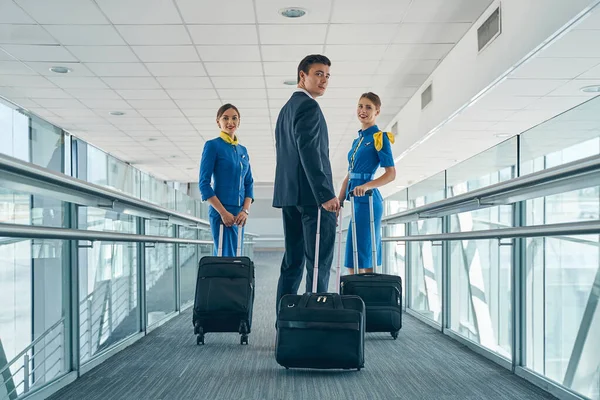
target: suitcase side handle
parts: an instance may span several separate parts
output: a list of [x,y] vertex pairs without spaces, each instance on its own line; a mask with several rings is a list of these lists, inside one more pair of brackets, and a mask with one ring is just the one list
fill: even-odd
[[335,294],[327,293],[317,294],[305,293],[300,300],[299,307],[306,308],[311,297],[316,297],[319,304],[326,305],[333,304],[333,309],[344,309],[343,304],[339,295]]

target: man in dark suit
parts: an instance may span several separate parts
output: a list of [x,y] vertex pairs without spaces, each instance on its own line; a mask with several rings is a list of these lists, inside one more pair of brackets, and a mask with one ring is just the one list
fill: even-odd
[[302,60],[298,67],[298,88],[280,111],[276,126],[276,149],[277,161],[274,188],[273,207],[282,208],[285,242],[285,253],[282,261],[277,292],[277,305],[284,294],[297,294],[302,277],[304,264],[306,260],[306,292],[312,292],[316,241],[317,213],[319,206],[324,209],[321,217],[317,292],[327,292],[331,265],[333,258],[336,224],[336,213],[339,209],[340,204],[333,187],[331,167],[329,157],[329,145],[327,125],[322,112],[315,98],[322,96],[327,88],[331,63],[329,59],[322,55],[309,55]]

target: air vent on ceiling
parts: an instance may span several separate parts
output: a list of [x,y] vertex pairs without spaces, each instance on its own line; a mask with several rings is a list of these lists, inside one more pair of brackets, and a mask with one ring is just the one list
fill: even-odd
[[501,20],[500,7],[498,7],[477,30],[478,42],[478,51],[482,50],[493,40],[500,35],[501,31]]
[[432,100],[432,84],[430,84],[421,94],[421,109],[424,109]]

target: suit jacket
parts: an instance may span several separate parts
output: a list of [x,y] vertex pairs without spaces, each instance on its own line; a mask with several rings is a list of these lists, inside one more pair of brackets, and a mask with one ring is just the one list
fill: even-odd
[[327,126],[322,112],[317,102],[305,93],[299,91],[294,93],[281,110],[277,121],[275,133],[276,143],[276,167],[273,203],[273,207],[320,205],[330,200],[336,196],[333,185],[331,167],[329,157],[329,142]]

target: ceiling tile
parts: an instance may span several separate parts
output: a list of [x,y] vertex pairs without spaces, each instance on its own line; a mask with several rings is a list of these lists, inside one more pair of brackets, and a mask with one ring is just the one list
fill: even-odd
[[188,28],[195,44],[200,45],[247,45],[258,44],[258,39],[255,25],[190,25]]
[[44,29],[38,25],[14,25],[7,24],[3,25],[0,25],[0,44],[36,44],[40,45],[51,44],[58,44],[58,42],[51,37]]
[[190,62],[188,63],[146,63],[147,67],[154,76],[159,77],[203,77],[207,75],[201,63]]
[[54,83],[58,86],[65,89],[108,89],[107,85],[101,80],[97,78],[91,77],[73,77],[66,76],[62,77],[49,77],[48,79]]
[[143,109],[138,109],[139,114],[144,117],[148,118],[149,117],[159,118],[174,117],[179,117],[184,118],[184,114],[180,110],[176,109],[171,109],[161,110],[151,109],[147,110]]
[[579,79],[577,80],[573,80],[566,83],[550,93],[551,96],[580,96],[593,97],[598,96],[598,93],[586,93],[581,91],[581,88],[594,85],[597,86],[598,84],[598,80],[589,80]]
[[323,48],[322,44],[315,44],[311,45],[262,45],[261,49],[263,61],[295,62],[297,64],[306,56],[310,54],[315,54],[322,53]]
[[65,46],[69,51],[82,62],[103,62],[107,63],[118,62],[137,62],[139,61],[136,55],[132,52],[128,46]]
[[205,66],[209,75],[212,76],[263,76],[262,64],[258,62],[250,62],[228,63],[223,62],[221,63],[205,63]]
[[41,106],[40,105],[31,99],[25,98],[12,98],[11,101],[21,107],[28,108],[38,108]]
[[385,21],[389,23],[397,23],[401,22],[412,2],[411,0],[370,0],[368,4],[361,0],[346,0],[335,2],[331,23],[375,23],[380,27],[381,21]]
[[26,65],[20,62],[14,61],[0,61],[0,75],[36,75],[36,73]]
[[585,17],[581,20],[579,24],[575,26],[575,29],[580,30],[600,30],[600,11],[596,8],[587,13]]
[[420,43],[452,44],[456,43],[462,38],[472,25],[471,23],[403,23],[400,27],[396,35],[393,40],[393,43],[409,44]]
[[196,89],[192,90],[182,89],[171,89],[167,91],[170,97],[174,100],[181,100],[190,99],[194,100],[199,99],[216,99],[218,98],[217,94],[214,89],[207,88],[203,89]]
[[[233,97],[227,98],[227,102],[231,103],[235,105],[244,113],[249,113],[246,115],[259,115],[254,112],[254,109],[267,108],[267,104],[266,95],[265,95],[264,99],[241,99]],[[251,108],[253,110],[247,110]]]
[[364,74],[371,75],[375,73],[377,69],[378,65],[378,61],[340,61],[332,64],[331,71],[332,75],[349,75]]
[[120,97],[117,93],[112,90],[100,90],[78,89],[67,89],[68,93],[73,96],[80,99],[120,99]]
[[514,95],[527,96],[544,96],[552,92],[566,83],[567,81],[563,80],[541,79],[507,79],[503,84],[496,88],[491,92],[495,95],[506,95],[510,96]]
[[60,46],[29,45],[2,45],[2,48],[11,55],[17,59],[23,61],[37,61],[41,62],[45,61],[50,62],[72,62],[77,61],[64,47]]
[[237,89],[219,89],[218,92],[221,98],[226,102],[232,102],[228,99],[234,99],[232,98],[239,99],[266,99],[266,91],[263,87],[263,89],[247,89],[242,91]]
[[376,62],[382,58],[388,45],[333,45],[327,44],[324,54],[331,60],[333,69],[335,66],[338,61],[354,61],[364,59],[372,60]]
[[16,61],[15,58],[11,56],[0,47],[0,61]]
[[118,99],[81,99],[81,102],[87,106],[93,109],[109,109],[118,110],[131,109],[131,106],[126,102],[120,98]]
[[258,88],[265,88],[265,82],[263,77],[213,77],[212,80],[214,84],[216,89],[227,88],[247,89]]
[[62,62],[58,63],[48,62],[27,62],[26,64],[36,72],[42,75],[47,76],[51,76],[55,77],[61,75],[54,72],[50,71],[50,68],[57,65],[69,68],[72,71],[67,75],[76,77],[95,76],[86,66],[80,63],[76,62],[73,63],[69,62]]
[[277,88],[284,89],[296,88],[297,84],[291,85],[284,84],[284,81],[290,80],[295,82],[297,81],[296,72],[290,76],[266,76],[265,79],[267,87],[277,89]]
[[84,25],[93,24],[107,24],[109,23],[92,0],[55,0],[49,1],[27,0],[18,0],[19,5],[32,17],[40,24],[80,24]]
[[278,11],[287,5],[278,0],[261,0],[256,2],[256,11],[259,24],[304,24],[325,23],[329,22],[331,11],[331,6],[332,0],[308,0],[296,1],[293,6],[302,8],[309,11],[301,18],[287,18],[282,16]]
[[86,66],[98,76],[103,77],[126,77],[145,76],[149,76],[150,74],[142,63],[86,63]]
[[173,100],[129,100],[128,103],[133,107],[137,109],[176,109],[177,107]]
[[[293,88],[279,88],[271,89],[271,88],[267,90],[269,99],[289,99],[294,92],[296,88],[292,87]],[[327,95],[329,95],[329,90],[327,90]]]
[[264,67],[265,75],[270,76],[288,76],[293,77],[297,74],[298,62],[263,62]]
[[[332,75],[329,82],[328,88],[360,88],[362,89],[368,87],[372,80],[372,77],[367,75],[357,75],[353,76],[347,75],[335,76],[337,75]],[[325,92],[325,97],[327,94]]]
[[572,30],[559,40],[541,52],[539,57],[550,58],[585,58],[589,57],[596,58],[598,57],[598,52],[590,52],[590,49],[600,49],[600,29],[598,30]]
[[518,68],[510,77],[515,78],[548,79],[572,79],[584,73],[600,63],[600,57],[598,58],[535,58]]
[[206,62],[225,61],[231,62],[236,61],[261,61],[259,46],[250,46],[252,45],[240,46],[233,45],[231,46],[197,46],[198,51],[202,60]]
[[259,25],[261,44],[281,44],[288,45],[324,44],[327,30],[327,25],[322,25]]
[[0,75],[0,86],[9,87],[20,87],[57,88],[54,84],[43,77],[39,76],[13,75]]
[[48,109],[61,108],[65,108],[79,109],[86,108],[86,106],[80,102],[74,99],[67,99],[69,98],[61,99],[56,99],[41,98],[33,100],[41,106]]
[[596,80],[600,79],[600,65],[597,66],[593,68],[581,75],[577,77],[577,79],[581,79]]
[[396,32],[397,25],[382,24],[378,24],[377,29],[372,29],[372,25],[354,24],[341,24],[339,25],[331,25],[329,31],[327,38],[327,44],[346,44],[350,43],[357,44],[388,44]]
[[120,25],[116,27],[127,43],[131,45],[190,45],[191,41],[184,25]]
[[393,60],[383,61],[379,66],[377,70],[377,74],[386,75],[415,74],[421,74],[428,75],[432,73],[439,64],[439,60],[419,60],[408,59],[404,60]]
[[0,17],[0,24],[6,24],[10,23],[15,24],[29,24],[36,23],[26,13],[11,0],[1,0],[0,3],[1,10]]
[[177,9],[172,1],[156,0],[128,0],[124,2],[120,0],[96,0],[97,3],[111,21],[115,24],[180,24],[182,22]]
[[132,48],[143,62],[191,62],[200,61],[195,49],[193,46],[133,46]]
[[176,0],[184,20],[189,24],[231,24],[246,23],[253,24],[255,23],[253,2],[245,0],[229,0],[225,2],[210,2],[210,10],[207,9],[207,3],[194,0]]
[[452,44],[395,44],[389,46],[384,56],[384,60],[422,59],[433,59],[437,60],[442,59],[450,52],[454,45]]
[[71,96],[61,89],[47,88],[18,88],[20,89],[16,92],[21,95],[15,96],[7,96],[10,97],[25,97],[37,99],[67,99]]
[[222,104],[218,99],[214,99],[212,100],[176,100],[177,104],[181,107],[182,112],[189,117],[206,117],[215,118],[217,110]]
[[161,86],[154,77],[106,77],[102,79],[107,85],[114,89],[161,89]]
[[212,88],[211,80],[207,77],[157,77],[156,79],[164,89],[193,89]]
[[168,99],[169,97],[164,90],[117,90],[117,93],[127,100],[159,100]]
[[[444,0],[420,0],[414,2],[411,6],[402,22],[418,23],[429,22],[440,22],[444,23],[457,22],[468,22],[472,23],[476,21],[488,7],[493,0],[471,1],[460,0],[451,2]],[[430,11],[435,9],[435,12]]]
[[118,33],[115,28],[109,25],[45,25],[44,28],[48,30],[62,45],[80,45],[84,46],[101,45],[125,45],[125,43]]

